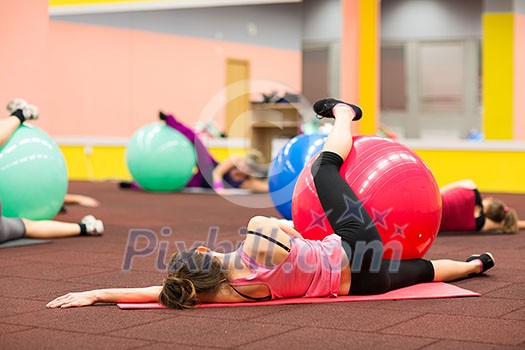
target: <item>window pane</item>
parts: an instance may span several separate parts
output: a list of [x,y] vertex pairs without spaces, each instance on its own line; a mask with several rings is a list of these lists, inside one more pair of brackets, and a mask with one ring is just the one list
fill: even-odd
[[381,83],[380,87],[381,95],[381,110],[406,110],[405,77],[405,52],[403,46],[395,47],[389,46],[381,48]]
[[419,62],[420,64],[419,73],[421,85],[420,104],[423,112],[463,112],[464,70],[464,52],[462,44],[446,44],[426,43],[421,45],[419,54],[420,56]]

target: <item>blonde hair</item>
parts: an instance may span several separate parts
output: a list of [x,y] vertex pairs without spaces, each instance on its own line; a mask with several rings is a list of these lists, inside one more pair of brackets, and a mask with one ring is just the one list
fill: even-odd
[[263,154],[259,151],[255,149],[251,149],[245,154],[244,159],[247,166],[251,168],[254,172],[254,176],[259,177],[267,177],[268,166],[265,162],[265,158]]
[[507,233],[517,233],[519,228],[518,227],[518,216],[516,212],[513,208],[509,208],[507,212],[503,221],[502,230],[502,232]]
[[518,216],[515,210],[506,206],[504,202],[494,199],[487,205],[486,217],[497,223],[501,223],[501,231],[504,233],[518,233]]

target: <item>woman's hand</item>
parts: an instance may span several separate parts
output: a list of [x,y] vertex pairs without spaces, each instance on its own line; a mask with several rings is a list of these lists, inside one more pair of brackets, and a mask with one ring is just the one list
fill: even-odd
[[64,199],[64,203],[67,204],[75,204],[87,207],[98,207],[100,206],[100,202],[94,198],[87,196],[75,194],[71,194],[67,193]]
[[300,233],[287,223],[283,222],[283,220],[278,220],[279,228],[287,234],[292,237],[297,238],[303,238],[303,237]]
[[58,297],[46,305],[47,308],[67,308],[76,307],[87,306],[95,304],[97,300],[95,291],[87,291],[85,292],[81,292],[69,293],[65,295]]
[[79,196],[78,199],[78,204],[82,206],[89,207],[98,207],[100,206],[100,202],[97,200],[91,197],[85,196]]
[[100,289],[81,292],[69,293],[59,297],[48,303],[45,307],[52,308],[66,308],[92,305],[98,302],[105,303],[127,303],[138,303],[153,302],[157,301],[163,286],[150,286],[152,287],[130,288],[120,288]]

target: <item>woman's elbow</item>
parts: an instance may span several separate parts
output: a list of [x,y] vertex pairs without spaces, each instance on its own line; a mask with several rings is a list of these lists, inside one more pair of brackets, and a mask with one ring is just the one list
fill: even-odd
[[260,229],[267,226],[272,223],[273,220],[267,217],[263,216],[255,216],[250,219],[250,220],[248,224],[247,229],[252,231]]

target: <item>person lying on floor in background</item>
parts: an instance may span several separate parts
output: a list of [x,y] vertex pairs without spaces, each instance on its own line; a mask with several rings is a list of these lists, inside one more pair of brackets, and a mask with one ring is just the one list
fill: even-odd
[[467,179],[458,181],[444,186],[440,189],[443,203],[442,212],[442,217],[439,232],[481,232],[494,231],[504,233],[516,233],[520,230],[525,229],[525,221],[519,220],[518,216],[515,210],[507,206],[503,201],[490,197],[483,198],[478,190],[475,182]]
[[[237,250],[229,253],[219,253],[202,246],[188,251],[175,253],[169,263],[167,276],[162,285],[143,288],[103,289],[68,294],[58,297],[47,304],[47,308],[66,308],[90,305],[100,302],[159,302],[167,307],[177,309],[192,308],[198,303],[233,303],[297,297],[336,297],[340,295],[380,294],[396,289],[420,283],[436,281],[449,281],[483,273],[494,266],[494,259],[490,253],[471,256],[465,261],[413,259],[409,260],[388,260],[383,258],[383,244],[379,233],[373,221],[354,192],[340,174],[340,168],[352,148],[351,121],[361,119],[361,108],[333,99],[323,99],[314,104],[314,111],[321,116],[335,119],[334,126],[311,169],[319,199],[335,232],[321,241],[304,239],[298,231],[273,219],[257,216],[248,221],[246,238]],[[361,215],[348,215],[349,211]]]
[[[37,120],[38,116],[38,109],[36,106],[30,105],[23,99],[19,98],[15,98],[9,102],[6,108],[11,115],[17,110],[21,110],[25,113],[31,117],[23,119]],[[67,193],[64,199],[64,204],[67,205],[71,204],[75,205],[79,205],[87,207],[99,207],[100,203],[97,199],[84,195]],[[17,123],[6,119],[3,126],[0,129],[0,146],[6,143],[14,132],[22,122],[17,125]]]
[[66,205],[78,205],[88,207],[99,207],[101,203],[96,199],[85,195],[67,193],[65,196],[64,201],[59,213],[65,213],[67,212]]
[[[177,120],[172,116],[159,111],[159,118],[164,121],[169,126],[183,134],[194,146],[197,156],[197,161],[198,169],[186,186],[188,188],[212,188],[218,193],[223,194],[227,194],[229,189],[245,189],[255,193],[264,193],[269,192],[267,177],[268,166],[264,162],[264,158],[261,152],[254,150],[250,150],[243,156],[233,155],[221,162],[219,162],[213,157],[194,130]],[[140,189],[139,185],[133,182],[120,182],[120,188],[127,188]]]
[[[2,216],[2,204],[0,198],[0,243],[22,238],[57,238],[84,235],[101,235],[104,231],[103,221],[96,219],[93,215],[88,215],[81,219],[79,223],[73,223],[50,220],[44,220],[36,221],[23,218],[8,218]],[[4,119],[0,120],[0,146],[7,142],[11,136],[18,128],[22,124],[27,120],[35,120],[38,116],[38,109],[34,106],[21,99],[15,99],[8,104],[8,108],[11,112],[11,115]],[[77,203],[85,205],[88,204],[95,204],[90,197],[80,196],[73,195],[72,199]]]

